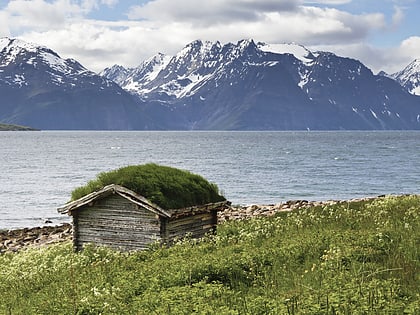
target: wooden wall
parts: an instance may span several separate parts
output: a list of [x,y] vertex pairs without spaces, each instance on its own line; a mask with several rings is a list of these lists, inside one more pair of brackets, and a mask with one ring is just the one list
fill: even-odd
[[117,195],[113,195],[97,201],[94,205],[79,209],[73,213],[74,245],[76,250],[81,250],[84,244],[90,243],[107,246],[125,251],[146,249],[149,244],[161,239],[160,238],[160,222],[158,216],[151,211],[138,207],[137,205],[122,197]]
[[169,219],[166,224],[166,234],[161,236],[165,241],[170,244],[174,239],[183,237],[187,234],[191,235],[192,238],[198,238],[202,237],[207,233],[212,233],[215,231],[217,223],[217,213],[218,212],[214,211],[209,212],[201,213],[174,219]]

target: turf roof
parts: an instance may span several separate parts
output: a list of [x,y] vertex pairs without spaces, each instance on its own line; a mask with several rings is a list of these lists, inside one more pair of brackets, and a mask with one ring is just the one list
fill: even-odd
[[152,202],[165,209],[174,209],[217,202],[226,200],[219,192],[217,185],[208,181],[201,176],[185,170],[181,170],[176,168],[149,163],[150,164],[127,166],[111,171],[98,174],[96,179],[90,181],[85,185],[75,189],[72,193],[72,200],[76,200],[90,193],[98,190],[108,185],[113,184],[121,185],[135,192],[148,199]]

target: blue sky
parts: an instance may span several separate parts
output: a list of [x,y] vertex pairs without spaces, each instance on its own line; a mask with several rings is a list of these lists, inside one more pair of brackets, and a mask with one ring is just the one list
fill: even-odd
[[301,44],[312,50],[327,50],[343,56],[359,59],[375,72],[384,70],[390,73],[400,70],[413,60],[420,57],[420,29],[417,16],[420,9],[420,0],[200,0],[20,0],[6,1],[0,0],[0,37],[15,37],[50,47],[66,58],[75,58],[88,68],[97,71],[114,64],[134,66],[157,53],[174,54],[190,42],[197,39],[216,41],[223,43],[234,42],[247,38],[274,44],[288,42]]

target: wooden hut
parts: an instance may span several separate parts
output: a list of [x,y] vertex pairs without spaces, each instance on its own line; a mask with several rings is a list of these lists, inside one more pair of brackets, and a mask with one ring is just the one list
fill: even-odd
[[58,208],[58,212],[72,216],[73,224],[73,240],[75,250],[81,250],[85,244],[90,243],[103,246],[107,246],[124,251],[141,250],[146,248],[152,243],[158,241],[165,244],[171,244],[175,239],[189,235],[194,238],[202,237],[207,233],[215,231],[217,223],[217,212],[226,208],[230,202],[225,201],[179,209],[163,209],[135,192],[119,185],[111,184],[98,191],[89,194]]

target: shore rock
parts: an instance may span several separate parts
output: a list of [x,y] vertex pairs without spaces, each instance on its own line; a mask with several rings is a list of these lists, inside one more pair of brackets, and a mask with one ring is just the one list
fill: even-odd
[[30,228],[26,228],[7,231],[0,231],[0,253],[7,251],[16,252],[23,248],[32,247],[37,247],[64,241],[72,239],[72,227],[70,223],[57,226],[50,226]]

